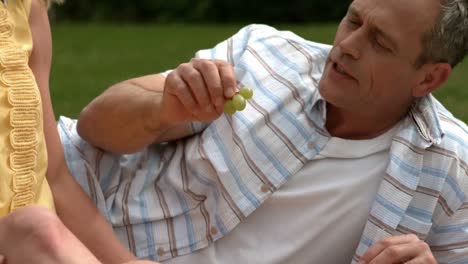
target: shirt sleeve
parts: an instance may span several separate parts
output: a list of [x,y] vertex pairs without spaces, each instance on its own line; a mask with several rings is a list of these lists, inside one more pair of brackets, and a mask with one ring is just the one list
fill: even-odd
[[256,41],[260,38],[278,34],[278,31],[274,28],[266,25],[258,24],[252,24],[246,26],[242,28],[235,34],[226,40],[221,42],[211,49],[207,49],[201,50],[196,53],[196,58],[225,60],[235,66],[250,44]]

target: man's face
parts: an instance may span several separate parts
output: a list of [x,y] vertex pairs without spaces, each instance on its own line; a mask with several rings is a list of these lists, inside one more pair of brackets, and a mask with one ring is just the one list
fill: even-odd
[[421,37],[433,26],[440,9],[438,0],[355,0],[351,4],[347,14],[340,24],[335,38],[334,45],[326,64],[323,76],[320,82],[320,92],[327,102],[338,108],[360,114],[373,116],[407,106],[412,100],[414,87],[419,83],[421,74],[415,66],[416,61],[422,51]]

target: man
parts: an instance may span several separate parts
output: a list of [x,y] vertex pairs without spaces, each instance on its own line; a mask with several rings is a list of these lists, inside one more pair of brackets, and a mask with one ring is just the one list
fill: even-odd
[[[467,150],[468,128],[441,106],[431,94],[447,80],[452,70],[466,55],[468,44],[468,3],[461,0],[413,0],[354,0],[339,27],[333,47],[307,41],[289,32],[280,32],[270,27],[255,25],[244,28],[236,35],[211,50],[200,51],[190,63],[183,64],[168,74],[144,76],[114,85],[85,108],[78,123],[77,131],[89,143],[113,153],[136,153],[122,156],[103,153],[78,137],[73,120],[61,119],[61,135],[70,169],[110,222],[118,235],[137,256],[175,263],[437,263],[468,263]],[[223,103],[234,95],[235,88],[246,85],[255,91],[244,111],[229,116],[222,113]]]

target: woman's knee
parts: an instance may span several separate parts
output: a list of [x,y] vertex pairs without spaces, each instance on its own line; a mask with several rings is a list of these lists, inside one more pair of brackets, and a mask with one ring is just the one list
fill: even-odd
[[27,206],[29,207],[22,208],[15,211],[1,220],[6,232],[10,235],[6,237],[14,237],[18,240],[22,241],[26,240],[30,243],[32,243],[46,251],[51,253],[55,251],[63,240],[64,236],[66,233],[66,228],[55,213],[46,208],[37,206]]

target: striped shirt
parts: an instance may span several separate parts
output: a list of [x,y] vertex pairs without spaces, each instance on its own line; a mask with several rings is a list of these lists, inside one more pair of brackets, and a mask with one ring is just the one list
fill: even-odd
[[[81,140],[76,131],[76,121],[65,118],[60,118],[59,127],[68,165],[72,174],[88,193],[113,227],[120,239],[139,257],[161,261],[198,250],[221,238],[231,231],[322,150],[330,138],[324,126],[326,104],[319,94],[317,87],[331,46],[307,41],[292,33],[279,31],[265,25],[252,25],[242,29],[232,37],[212,49],[199,51],[196,57],[229,61],[233,65],[239,85],[251,87],[255,91],[245,110],[232,116],[224,115],[210,124],[193,123],[196,134],[188,138],[163,144],[154,144],[137,153],[129,155],[116,155],[104,153]],[[388,236],[413,233],[428,242],[439,263],[468,263],[468,204],[466,195],[468,191],[468,127],[455,118],[431,95],[417,101],[403,120],[400,130],[393,139],[389,155],[389,164],[374,202],[354,258],[350,262],[355,264],[371,245]]]

